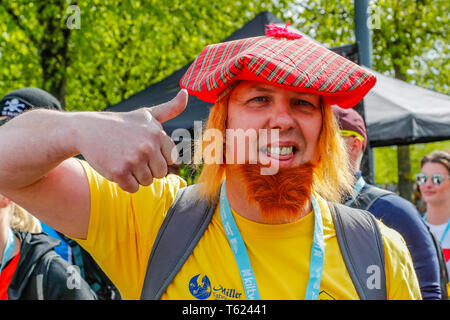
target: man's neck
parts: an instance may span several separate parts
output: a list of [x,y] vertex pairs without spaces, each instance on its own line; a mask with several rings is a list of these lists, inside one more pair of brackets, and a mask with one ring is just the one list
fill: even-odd
[[438,204],[427,204],[427,216],[426,220],[431,224],[435,225],[439,225],[444,224],[448,222],[450,218],[450,199],[446,199],[448,200],[442,202]]
[[[268,224],[269,222],[265,221],[262,216],[258,207],[257,204],[250,204],[247,199],[245,187],[240,176],[229,172],[227,172],[226,185],[227,195],[230,206],[234,211],[244,218],[255,222],[260,223]],[[303,210],[296,220],[297,220],[306,215],[311,211],[311,204],[309,200]],[[293,221],[285,221],[283,223],[295,222]]]

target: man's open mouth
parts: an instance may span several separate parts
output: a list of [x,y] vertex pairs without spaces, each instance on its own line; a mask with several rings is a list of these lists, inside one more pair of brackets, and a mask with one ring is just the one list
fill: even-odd
[[261,152],[268,157],[275,159],[282,160],[287,160],[293,158],[298,149],[297,148],[296,146],[292,145],[286,145],[282,146],[276,146],[278,147],[272,146],[264,147],[260,149]]

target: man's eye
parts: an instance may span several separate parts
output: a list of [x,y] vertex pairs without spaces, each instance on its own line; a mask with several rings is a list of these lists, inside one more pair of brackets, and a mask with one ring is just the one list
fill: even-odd
[[296,100],[294,103],[297,105],[303,106],[307,106],[314,107],[314,105],[308,101],[299,99],[300,100]]
[[266,97],[262,96],[257,96],[259,97],[255,97],[251,99],[250,100],[250,101],[259,102],[265,102],[269,100]]

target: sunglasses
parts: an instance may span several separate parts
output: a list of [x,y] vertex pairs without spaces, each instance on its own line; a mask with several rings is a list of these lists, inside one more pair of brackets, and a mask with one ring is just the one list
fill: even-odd
[[[431,177],[431,182],[435,185],[440,185],[446,178],[450,178],[450,176],[449,175],[437,174],[433,174]],[[420,173],[416,175],[416,181],[419,186],[426,183],[428,179],[428,177],[426,174]]]

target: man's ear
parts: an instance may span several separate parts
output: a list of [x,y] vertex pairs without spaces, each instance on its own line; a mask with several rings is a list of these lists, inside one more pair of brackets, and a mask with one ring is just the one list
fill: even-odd
[[353,137],[352,146],[352,151],[350,151],[356,155],[359,155],[360,152],[362,152],[363,144],[360,138],[358,137]]
[[6,208],[12,201],[7,198],[4,196],[0,194],[0,209]]

